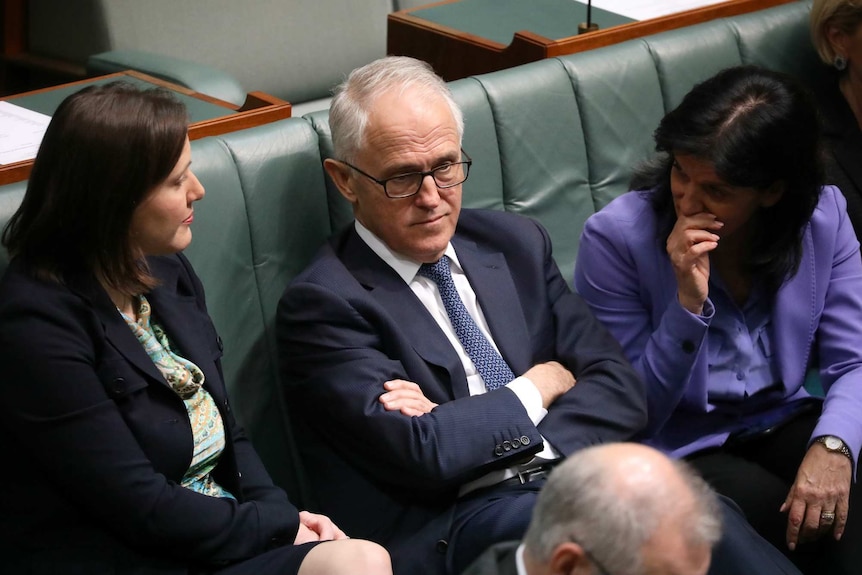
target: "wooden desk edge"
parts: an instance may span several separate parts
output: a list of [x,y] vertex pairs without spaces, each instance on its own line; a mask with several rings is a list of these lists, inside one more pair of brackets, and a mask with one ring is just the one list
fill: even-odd
[[[564,38],[545,45],[546,57],[555,57],[601,47],[641,37],[697,24],[716,19],[739,15],[773,7],[791,2],[796,0],[730,0],[723,2],[665,16],[599,30],[581,35]],[[518,38],[517,34],[512,43],[529,41],[534,44],[535,39],[527,37]]]
[[[387,20],[387,53],[412,56],[430,62],[443,78],[450,81],[468,76],[490,72],[546,58],[570,54],[719,18],[738,15],[788,3],[797,0],[728,0],[722,2],[656,18],[612,27],[581,35],[552,40],[530,31],[517,31],[508,46],[414,16],[410,12],[430,7],[426,6],[389,13]],[[462,0],[446,0],[433,6],[457,2]]]
[[[265,124],[291,117],[291,103],[260,91],[250,92],[243,107],[239,108],[232,104],[177,86],[147,75],[132,71],[127,71],[108,75],[108,77],[115,76],[131,75],[191,96],[202,99],[229,109],[235,112],[229,115],[193,123],[189,127],[189,136],[190,140],[217,135]],[[0,166],[0,186],[28,179],[34,160],[26,160]],[[15,96],[30,95],[53,90],[53,87],[14,95]],[[81,80],[67,85],[86,84],[92,80]]]

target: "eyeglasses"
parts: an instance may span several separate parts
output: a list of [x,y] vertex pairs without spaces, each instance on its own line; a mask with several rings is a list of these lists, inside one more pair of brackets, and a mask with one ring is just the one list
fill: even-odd
[[465,161],[446,163],[428,171],[411,172],[397,175],[383,179],[378,179],[346,161],[341,162],[357,172],[382,186],[387,197],[394,199],[406,198],[415,195],[421,190],[425,178],[430,175],[439,189],[448,189],[459,185],[467,180],[472,160],[462,148],[461,153]]

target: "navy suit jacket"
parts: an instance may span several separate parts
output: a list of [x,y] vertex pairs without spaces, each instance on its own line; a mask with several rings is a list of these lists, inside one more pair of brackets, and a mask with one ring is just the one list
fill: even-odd
[[197,364],[206,376],[205,386],[222,412],[227,445],[214,472],[215,479],[236,497],[237,501],[199,495],[178,484],[190,464],[193,446],[190,424],[184,403],[168,385],[91,273],[68,274],[64,284],[33,279],[14,259],[0,284],[0,449],[5,463],[0,481],[0,561],[17,573],[187,573],[192,565],[222,564],[257,555],[276,543],[292,542],[298,528],[298,512],[274,485],[232,415],[220,369],[221,343],[206,310],[202,287],[185,257],[177,255],[149,259],[151,271],[162,284],[147,295],[157,321],[164,327],[178,353]]
[[517,549],[520,543],[519,541],[507,541],[495,545],[488,549],[461,574],[464,575],[518,575],[516,559]]
[[[516,376],[538,363],[557,360],[573,372],[578,384],[555,402],[537,427],[513,392],[505,388],[470,397],[462,362],[442,331],[406,283],[359,238],[353,225],[329,242],[307,269],[286,288],[278,309],[278,336],[284,377],[300,449],[318,494],[320,507],[351,535],[378,540],[397,553],[402,548],[419,557],[434,553],[435,543],[448,538],[448,520],[460,485],[487,472],[524,462],[540,449],[543,436],[564,456],[584,446],[628,439],[646,424],[644,385],[622,355],[618,345],[563,280],[552,257],[550,241],[544,229],[532,220],[503,212],[464,209],[452,243],[484,313],[497,346]],[[398,378],[415,381],[430,400],[440,405],[430,413],[416,418],[385,410],[378,400],[385,381]]]

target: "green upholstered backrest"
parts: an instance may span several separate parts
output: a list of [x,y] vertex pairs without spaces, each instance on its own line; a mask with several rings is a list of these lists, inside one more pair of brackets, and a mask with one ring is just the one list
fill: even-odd
[[[571,279],[582,224],[590,215],[627,189],[633,165],[652,154],[652,132],[665,112],[675,106],[692,85],[724,67],[744,63],[764,65],[797,75],[807,83],[819,82],[825,73],[808,41],[807,20],[809,2],[805,1],[664,33],[600,49],[452,82],[450,86],[465,115],[464,148],[475,161],[464,191],[464,206],[509,210],[533,217],[545,224],[553,240],[555,257],[567,281]],[[187,252],[206,288],[209,310],[224,342],[223,366],[237,416],[243,422],[272,474],[300,505],[311,501],[291,439],[290,426],[279,381],[274,332],[275,307],[285,285],[310,259],[331,232],[349,224],[352,218],[350,207],[324,175],[321,159],[333,156],[327,114],[322,112],[193,142],[193,169],[208,192],[197,206],[193,242]],[[24,183],[0,187],[0,226],[6,222],[22,198]],[[0,271],[6,267],[6,255],[0,249]]]
[[223,368],[235,409],[276,481],[288,488],[294,501],[303,499],[301,473],[295,462],[287,414],[278,383],[278,362],[274,331],[276,305],[286,283],[304,267],[331,233],[316,133],[302,119],[290,119],[193,143],[193,170],[208,192],[196,206],[194,240],[186,252],[206,287],[209,312],[224,342]]
[[[6,226],[9,220],[20,204],[26,188],[26,181],[22,181],[0,187],[0,234]],[[9,260],[8,255],[5,249],[0,246],[0,277],[8,265]]]

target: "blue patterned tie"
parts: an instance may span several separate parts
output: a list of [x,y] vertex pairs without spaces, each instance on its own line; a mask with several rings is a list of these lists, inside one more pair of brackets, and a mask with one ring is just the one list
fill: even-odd
[[434,264],[422,264],[418,273],[436,283],[443,302],[456,334],[489,390],[494,390],[511,382],[515,377],[505,361],[481,331],[465,307],[456,289],[451,275],[449,258],[444,256]]

